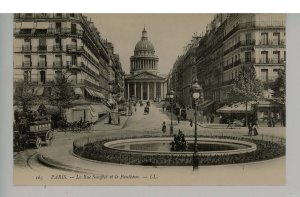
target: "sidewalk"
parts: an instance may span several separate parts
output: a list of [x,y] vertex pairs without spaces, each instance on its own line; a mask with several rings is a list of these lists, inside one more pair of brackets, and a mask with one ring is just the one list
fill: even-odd
[[94,131],[101,131],[116,130],[121,129],[125,127],[128,119],[129,119],[130,116],[120,116],[120,124],[118,125],[112,124],[108,124],[109,120],[108,115],[106,118],[98,122],[94,125]]

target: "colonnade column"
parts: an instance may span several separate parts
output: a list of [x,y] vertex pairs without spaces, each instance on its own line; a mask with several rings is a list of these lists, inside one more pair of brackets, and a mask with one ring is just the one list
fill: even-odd
[[129,82],[127,82],[127,91],[128,101],[130,97],[130,89]]
[[147,82],[147,100],[149,100],[149,91],[150,87],[149,86],[149,82]]
[[156,100],[156,82],[154,82],[154,100]]
[[136,98],[136,82],[134,82],[134,95]]
[[161,82],[161,96],[160,96],[162,100],[163,98],[163,82]]
[[143,82],[141,82],[141,100],[143,100]]

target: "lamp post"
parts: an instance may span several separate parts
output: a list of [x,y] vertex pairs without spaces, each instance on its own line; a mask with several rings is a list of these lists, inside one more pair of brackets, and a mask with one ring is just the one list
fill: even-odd
[[170,132],[170,136],[174,135],[173,134],[173,129],[172,118],[173,108],[173,104],[174,92],[172,89],[169,93],[169,95],[171,102],[171,119]]
[[194,83],[191,87],[191,91],[193,99],[194,99],[195,105],[195,114],[194,112],[195,120],[195,128],[194,145],[193,162],[193,170],[198,170],[199,161],[198,152],[197,135],[197,102],[199,98],[202,99],[203,95],[203,90],[201,86],[198,83],[197,78]]

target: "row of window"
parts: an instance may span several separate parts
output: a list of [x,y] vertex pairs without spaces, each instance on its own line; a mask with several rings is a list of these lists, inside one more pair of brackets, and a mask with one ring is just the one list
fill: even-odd
[[[32,46],[31,39],[29,38],[28,38],[24,39],[24,41],[23,48],[32,50]],[[62,42],[61,38],[55,38],[54,41],[54,46],[58,48],[58,49],[62,49]],[[47,48],[46,38],[40,38],[38,39],[39,43],[38,41],[38,46],[44,46],[46,50]],[[72,39],[71,42],[72,43],[68,46],[72,46],[73,49],[73,46],[76,50],[77,48],[77,41],[76,39]]]
[[[260,72],[259,79],[264,82],[273,81],[274,81],[278,78],[278,74],[280,69],[272,69],[272,70],[270,69],[272,72],[270,76],[269,69],[261,69]],[[236,70],[229,73],[225,73],[224,77],[224,81],[226,81],[234,79],[238,76],[239,72],[239,71],[237,68]]]
[[35,18],[33,17],[40,18],[49,18],[52,14],[52,17],[57,18],[61,18],[65,16],[75,18],[79,15],[78,14],[72,13],[65,13],[67,14],[59,13],[55,13],[51,14],[47,13],[23,13],[21,14],[15,14],[15,17],[18,18],[22,17],[23,18]]
[[[41,67],[47,67],[47,56],[45,55],[39,55],[38,58],[38,66]],[[24,67],[32,67],[32,62],[31,55],[24,55],[24,57],[22,65]],[[63,66],[62,57],[62,55],[55,55],[54,57],[54,61],[53,66]],[[77,65],[77,57],[76,55],[72,55],[71,58],[71,60],[69,64],[73,65]]]
[[[225,48],[226,48],[225,51],[230,48],[241,42],[246,44],[269,45],[278,45],[285,44],[284,39],[285,38],[280,36],[280,32],[273,32],[273,35],[271,39],[270,34],[269,32],[262,32],[260,36],[260,38],[254,37],[252,33],[246,33],[245,36],[245,40],[243,41],[241,41],[241,35],[239,35],[236,37],[232,38],[232,40],[228,42],[228,43]],[[256,40],[256,44],[255,42]]]
[[[283,59],[282,57],[282,53],[279,51],[273,51],[272,59],[271,57],[270,59],[269,52],[270,51],[261,51],[261,54],[259,59],[256,59],[252,58],[252,52],[248,51],[244,53],[244,62],[247,63],[251,63],[249,62],[256,63],[284,63],[282,62],[286,61],[286,51],[284,51],[283,55]],[[241,60],[240,55],[241,54],[235,54],[235,55],[230,58],[229,57],[226,61],[226,64],[223,65],[226,67],[227,67],[232,64]]]

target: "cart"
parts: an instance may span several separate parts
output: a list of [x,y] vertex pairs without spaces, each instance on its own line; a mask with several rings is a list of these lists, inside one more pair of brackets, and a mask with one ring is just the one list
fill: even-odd
[[40,148],[44,143],[47,146],[51,145],[51,143],[54,137],[51,122],[51,117],[49,116],[42,116],[29,123],[28,124],[26,120],[20,122],[19,124],[15,124],[14,127],[14,149],[20,151],[20,150],[24,150],[26,147],[33,146],[36,148]]

